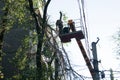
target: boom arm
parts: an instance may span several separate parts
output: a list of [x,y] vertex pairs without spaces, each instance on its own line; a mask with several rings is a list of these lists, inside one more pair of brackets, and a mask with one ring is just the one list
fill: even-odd
[[[94,70],[87,55],[82,43],[80,40],[80,38],[76,38],[77,43],[81,51],[87,66],[89,70],[92,77],[93,79],[94,74]],[[70,30],[72,30],[72,32],[73,32],[77,31],[75,30],[74,21],[73,23],[71,19],[68,24],[69,24],[71,28],[74,28]]]

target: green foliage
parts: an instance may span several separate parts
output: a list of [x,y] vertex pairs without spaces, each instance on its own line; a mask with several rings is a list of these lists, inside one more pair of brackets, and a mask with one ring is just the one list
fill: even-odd
[[16,56],[13,58],[12,63],[18,68],[19,72],[19,73],[13,76],[13,79],[20,80],[24,80],[22,79],[27,80],[31,80],[35,79],[36,75],[36,67],[29,67],[30,63],[30,60],[28,55],[29,53],[28,52],[30,48],[29,46],[30,44],[29,43],[30,37],[29,36],[24,39],[22,44],[21,47],[20,46],[17,52],[16,51]]
[[53,51],[51,47],[47,44],[45,46],[44,44],[43,53],[46,57],[51,58],[52,56]]
[[[33,20],[31,15],[30,14],[28,6],[28,2],[25,0],[6,0],[5,3],[5,8],[4,6],[3,10],[7,9],[8,11],[8,15],[6,16],[7,20],[7,24],[6,25],[8,28],[9,29],[14,26],[19,25],[19,27],[25,27],[25,26],[30,27],[30,24],[28,23],[33,23]],[[24,26],[23,25],[24,23]]]
[[[31,62],[30,58],[28,54],[29,54],[29,50],[32,49],[30,48],[37,44],[37,39],[38,41],[36,31],[34,31],[35,29],[35,25],[34,21],[35,22],[33,18],[30,13],[27,0],[5,0],[5,8],[4,6],[3,10],[8,9],[8,15],[3,18],[6,18],[7,20],[6,26],[9,30],[10,29],[13,27],[18,27],[24,29],[30,30],[31,31],[32,29],[32,36],[29,36],[31,35],[25,37],[24,40],[22,40],[23,43],[22,44],[18,49],[13,60],[10,60],[15,66],[18,70],[18,73],[17,74],[13,76],[9,79],[7,80],[35,80],[37,75],[38,76],[39,76],[39,72],[38,74],[36,70],[36,65],[33,65],[31,63]],[[48,66],[48,62],[46,65],[43,60],[42,65],[42,78],[40,79],[44,80],[48,80],[48,77],[49,79],[52,74],[53,76],[54,69],[51,65],[50,63]],[[44,37],[44,43],[45,43],[43,47],[43,53],[42,53],[45,57],[50,58],[53,56],[54,49],[49,45],[47,43],[47,39],[48,38]],[[42,6],[37,3],[38,0],[35,0],[34,1],[34,7],[37,8],[40,6]],[[30,44],[30,39],[32,42],[32,44]],[[40,1],[45,1],[43,0],[39,0]],[[33,66],[31,67],[30,67],[31,65]],[[43,3],[42,5],[44,5]]]
[[[3,11],[7,9],[8,10],[8,14],[7,15],[3,17],[3,19],[7,19],[6,26],[6,27],[8,30],[12,28],[13,27],[20,27],[20,28],[29,30],[29,29],[33,30],[34,28],[34,21],[31,15],[30,16],[30,12],[28,6],[28,2],[25,0],[5,0],[5,7],[3,7]],[[15,65],[15,66],[18,70],[18,74],[17,74],[12,77],[11,76],[11,80],[33,80],[36,75],[35,72],[36,72],[36,68],[34,67],[35,68],[30,68],[28,67],[29,65],[28,51],[29,47],[29,43],[30,37],[28,36],[23,40],[23,44],[21,45],[16,53],[14,58],[12,59],[14,60],[10,60],[11,63]],[[10,80],[9,78],[8,80]],[[13,72],[14,74],[14,71]]]
[[67,23],[67,20],[68,18],[64,12],[63,14],[63,21]]

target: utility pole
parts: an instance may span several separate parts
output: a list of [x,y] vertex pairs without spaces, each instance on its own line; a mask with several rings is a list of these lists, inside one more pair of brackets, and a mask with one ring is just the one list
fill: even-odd
[[98,63],[97,52],[96,44],[98,43],[99,39],[98,37],[97,40],[98,38],[97,42],[92,42],[92,47],[93,59],[94,72],[93,80],[100,80],[99,73]]
[[114,80],[113,71],[114,70],[110,69],[110,80]]

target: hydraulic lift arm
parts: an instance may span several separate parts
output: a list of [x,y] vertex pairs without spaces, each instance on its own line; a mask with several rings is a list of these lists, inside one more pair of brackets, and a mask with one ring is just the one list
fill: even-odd
[[[89,70],[92,77],[93,79],[94,74],[94,70],[90,62],[90,60],[87,55],[82,43],[80,39],[81,38],[75,37],[76,40],[79,47],[81,51],[87,66]],[[73,32],[77,31],[76,30],[75,28],[74,21],[73,23],[71,19],[68,23],[69,24],[72,31]],[[80,35],[80,34],[79,33],[79,35]]]

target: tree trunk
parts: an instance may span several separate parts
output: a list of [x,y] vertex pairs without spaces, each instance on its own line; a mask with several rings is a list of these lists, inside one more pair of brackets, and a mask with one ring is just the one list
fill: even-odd
[[[42,80],[43,75],[42,77],[42,70],[41,59],[41,55],[42,51],[41,53],[42,48],[44,35],[46,26],[47,26],[47,22],[46,24],[47,21],[46,20],[47,8],[51,0],[48,0],[45,5],[44,8],[43,19],[41,21],[43,22],[39,22],[33,7],[33,0],[27,0],[29,1],[30,11],[35,20],[36,25],[36,29],[38,38],[37,50],[36,55],[36,59],[37,71],[37,75],[36,73],[37,77],[37,80]],[[43,29],[40,28],[41,26],[42,28]],[[40,14],[39,13],[39,15],[40,15]],[[39,24],[40,24],[40,25],[39,26]]]

